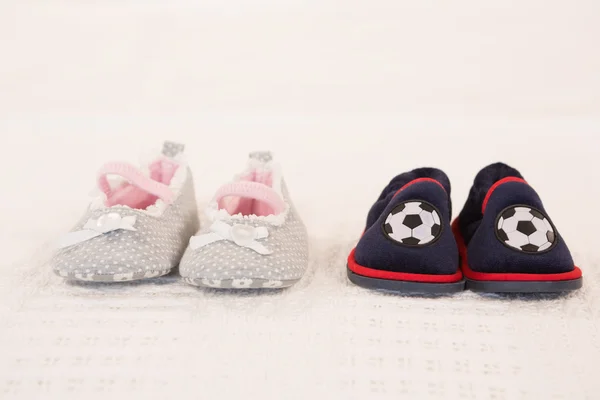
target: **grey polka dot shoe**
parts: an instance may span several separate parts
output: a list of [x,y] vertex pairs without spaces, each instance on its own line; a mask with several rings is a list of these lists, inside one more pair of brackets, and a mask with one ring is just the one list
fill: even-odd
[[[160,157],[150,164],[145,172],[125,163],[108,163],[98,173],[98,186],[102,194],[93,201],[89,208],[73,229],[61,238],[58,244],[59,249],[51,260],[52,267],[56,274],[68,280],[95,281],[101,282],[128,281],[151,278],[167,274],[178,264],[192,235],[198,230],[199,224],[192,175],[182,156],[183,146],[167,142]],[[118,178],[109,181],[109,176]]]
[[279,168],[268,151],[250,154],[249,167],[232,182],[220,188],[206,210],[208,223],[190,240],[190,244],[180,264],[180,272],[185,282],[195,286],[234,289],[261,288],[278,288],[291,286],[303,276],[308,264],[308,243],[306,230],[291,202]]

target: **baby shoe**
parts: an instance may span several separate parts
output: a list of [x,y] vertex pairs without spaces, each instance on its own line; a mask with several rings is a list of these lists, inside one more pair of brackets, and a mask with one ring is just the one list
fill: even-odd
[[[155,277],[167,274],[178,264],[190,238],[199,227],[198,217],[192,175],[182,157],[183,145],[167,142],[164,146],[163,153],[143,171],[127,163],[115,162],[104,165],[98,173],[97,183],[101,193],[91,204],[74,229],[60,239],[57,252],[51,261],[54,272],[68,280],[95,281],[103,282],[136,280]],[[118,178],[109,182],[109,176]]]
[[308,264],[308,242],[306,230],[291,202],[287,189],[278,166],[272,159],[271,153],[267,152],[251,153],[247,169],[230,183],[226,184],[219,189],[206,210],[207,224],[193,237],[180,265],[180,273],[186,282],[195,286],[219,288],[278,288],[291,286],[303,276]]
[[457,246],[450,227],[451,210],[450,183],[445,173],[437,169],[429,168],[422,168],[396,176],[383,191],[377,201],[368,213],[366,228],[356,247],[352,250],[348,258],[347,273],[350,281],[362,287],[403,292],[432,293],[448,293],[462,291],[464,287],[464,280],[459,268],[459,259]]
[[518,171],[504,164],[498,163],[484,168],[476,177],[463,210],[453,224],[453,229],[458,242],[461,255],[461,268],[467,280],[466,287],[474,291],[497,292],[557,292],[575,290],[582,286],[582,274],[580,269],[575,266],[567,245],[548,215],[538,194],[523,178]]

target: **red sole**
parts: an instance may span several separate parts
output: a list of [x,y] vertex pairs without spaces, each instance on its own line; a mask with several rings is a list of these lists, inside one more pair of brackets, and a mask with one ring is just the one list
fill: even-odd
[[362,266],[355,261],[355,247],[349,254],[347,263],[348,269],[354,273],[365,277],[397,281],[402,281],[426,283],[453,283],[461,281],[463,278],[463,273],[459,270],[453,274],[444,275],[422,274],[408,273],[388,271],[375,269]]

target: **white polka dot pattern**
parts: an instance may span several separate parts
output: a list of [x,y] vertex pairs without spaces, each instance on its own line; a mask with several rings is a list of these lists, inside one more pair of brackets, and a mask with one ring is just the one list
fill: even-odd
[[188,170],[186,181],[179,196],[173,204],[167,208],[161,216],[152,216],[142,211],[120,206],[93,210],[86,213],[72,231],[80,230],[90,218],[97,218],[105,214],[118,212],[122,217],[133,215],[137,217],[135,225],[136,231],[119,230],[107,233],[71,247],[58,251],[50,262],[56,274],[70,280],[97,281],[126,281],[156,277],[166,274],[177,265],[188,244],[190,238],[199,227],[197,208],[191,172]]
[[[180,264],[180,272],[186,282],[198,286],[229,288],[272,288],[290,286],[301,278],[307,268],[308,260],[308,242],[306,230],[295,209],[291,205],[289,213],[284,224],[280,226],[274,226],[265,223],[245,220],[235,221],[235,223],[241,223],[256,227],[263,226],[269,230],[269,236],[259,242],[273,253],[269,255],[262,255],[249,248],[241,247],[230,241],[219,241],[197,249],[188,248]],[[209,232],[210,222],[201,229],[198,236]],[[284,185],[284,201],[291,204]]]
[[173,142],[166,141],[163,145],[163,149],[162,151],[163,155],[167,156],[168,157],[175,157],[184,151],[185,147],[183,144],[181,144]]
[[269,162],[273,160],[273,156],[271,152],[267,151],[257,151],[249,154],[249,158],[252,159],[262,162],[266,163]]

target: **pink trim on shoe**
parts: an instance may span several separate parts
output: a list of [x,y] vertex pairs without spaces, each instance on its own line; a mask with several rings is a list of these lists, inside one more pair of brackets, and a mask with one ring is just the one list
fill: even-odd
[[[239,181],[222,186],[215,195],[214,199],[218,204],[220,209],[225,209],[231,216],[240,213],[244,215],[251,215],[264,216],[272,214],[276,215],[282,213],[286,207],[285,202],[277,192],[271,188],[261,183],[249,181]],[[235,197],[227,202],[223,200],[228,197]]]
[[[167,204],[171,204],[174,200],[174,195],[170,188],[165,184],[149,178],[131,164],[119,162],[112,162],[104,165],[99,171],[97,177],[97,183],[99,188],[105,193],[107,198],[106,205],[111,206],[118,204],[131,206],[137,208],[145,208],[154,203],[158,197]],[[125,183],[118,188],[113,190],[110,185],[107,178],[108,175],[116,175],[126,179],[130,183]],[[155,165],[153,175],[157,176],[157,170]],[[170,177],[171,179],[175,171],[172,171]],[[162,175],[161,177],[163,181],[166,176]]]
[[161,158],[149,165],[150,174],[151,180],[157,181],[166,185],[169,185],[172,179],[179,167],[178,163],[168,158]]

